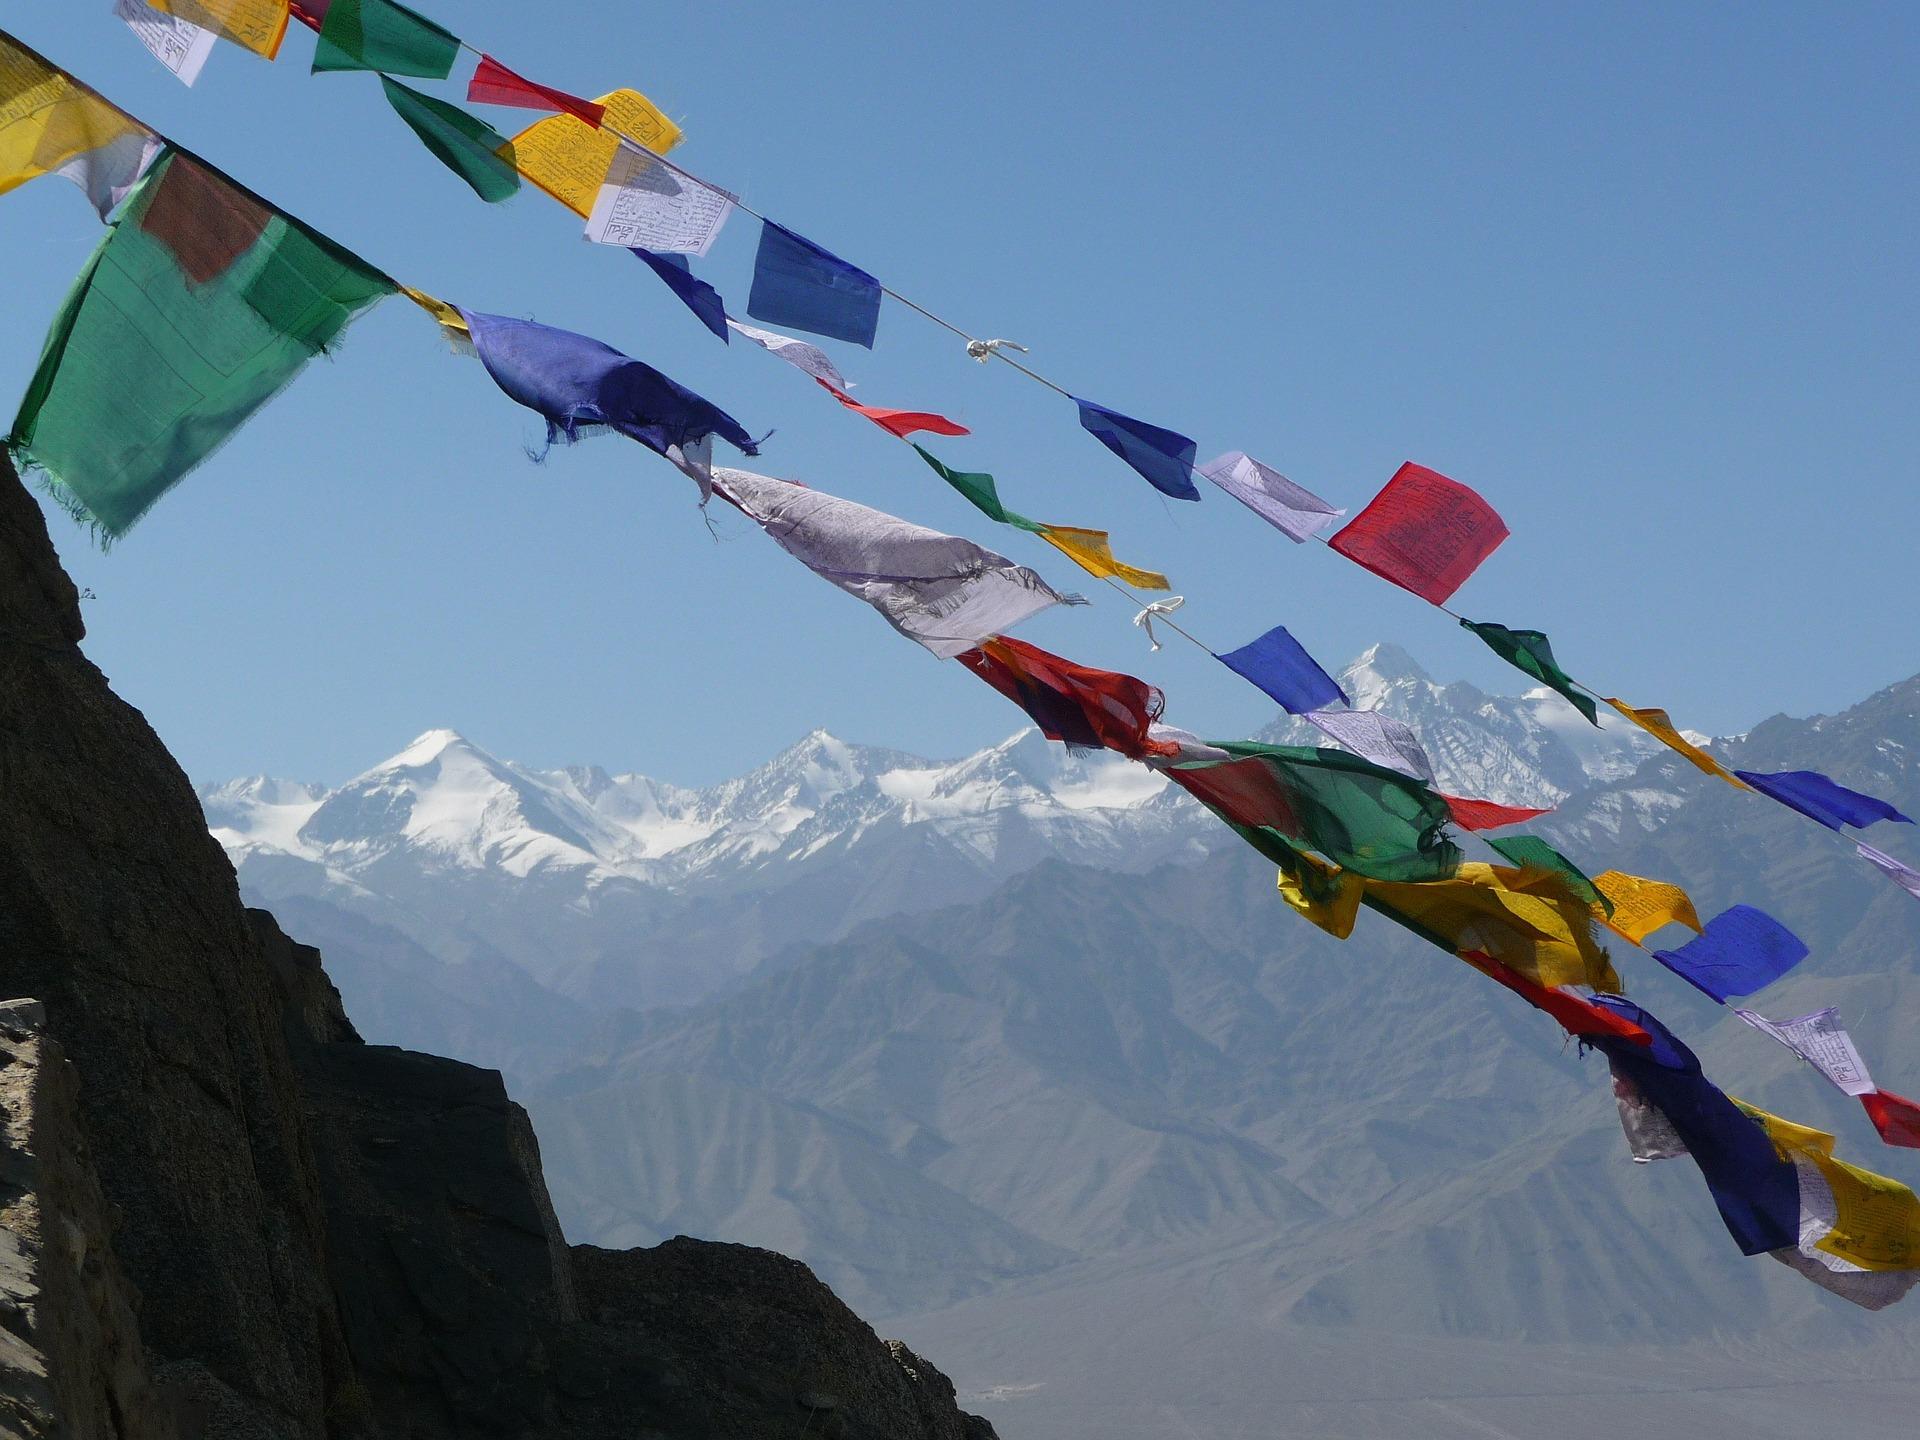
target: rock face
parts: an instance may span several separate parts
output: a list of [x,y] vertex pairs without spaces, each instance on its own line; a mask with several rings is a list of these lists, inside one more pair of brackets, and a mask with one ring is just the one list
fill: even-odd
[[288,939],[268,915],[242,909],[230,864],[206,830],[190,784],[150,729],[83,656],[77,594],[54,554],[39,510],[0,460],[0,997],[32,997],[0,1009],[0,1434],[153,1440],[194,1437],[568,1437],[821,1435],[976,1440],[991,1428],[957,1411],[946,1379],[902,1348],[886,1346],[799,1263],[741,1247],[680,1240],[647,1252],[568,1251],[553,1217],[530,1124],[492,1070],[359,1041],[315,952]]

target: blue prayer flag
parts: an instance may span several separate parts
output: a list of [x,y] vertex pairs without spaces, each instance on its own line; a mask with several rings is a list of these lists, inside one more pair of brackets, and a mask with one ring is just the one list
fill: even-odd
[[1179,499],[1197,501],[1200,497],[1192,478],[1197,452],[1196,442],[1183,435],[1133,418],[1075,396],[1081,426],[1166,495]]
[[1290,714],[1300,715],[1336,704],[1350,707],[1352,703],[1341,688],[1284,627],[1276,627],[1246,645],[1215,657],[1276,701]]
[[1599,1034],[1582,1038],[1606,1054],[1615,1073],[1633,1084],[1645,1100],[1665,1116],[1700,1169],[1727,1228],[1745,1255],[1798,1245],[1801,1210],[1796,1166],[1780,1157],[1765,1129],[1705,1078],[1695,1055],[1645,1009],[1622,997],[1600,993],[1592,1002],[1641,1026],[1654,1040],[1650,1047],[1639,1047],[1624,1039]]
[[1764,912],[1749,906],[1736,905],[1710,919],[1700,934],[1675,951],[1653,951],[1656,960],[1718,1002],[1756,992],[1788,972],[1809,954],[1808,948],[1792,932]]
[[495,382],[510,397],[546,418],[548,443],[577,440],[582,428],[605,427],[634,439],[663,455],[672,447],[689,448],[715,433],[749,456],[759,452],[744,428],[723,410],[654,369],[592,338],[527,321],[463,310],[478,355]]
[[747,307],[749,316],[777,325],[799,329],[872,348],[876,334],[883,289],[874,277],[775,222],[764,220]]
[[673,253],[657,253],[641,247],[630,247],[633,254],[643,260],[708,329],[725,343],[731,342],[723,300],[712,286],[693,275],[684,256]]
[[1804,771],[1761,773],[1736,770],[1738,778],[1762,793],[1834,830],[1850,825],[1862,829],[1880,820],[1914,823],[1887,802],[1840,785],[1820,772]]

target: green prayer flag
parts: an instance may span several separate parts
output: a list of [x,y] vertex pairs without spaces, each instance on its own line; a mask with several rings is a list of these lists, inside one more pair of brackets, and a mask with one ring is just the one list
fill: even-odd
[[1042,531],[1042,525],[1006,509],[998,496],[996,482],[990,474],[962,472],[951,469],[915,442],[912,447],[937,474],[991,519],[1033,532]]
[[460,42],[454,34],[395,0],[332,0],[318,34],[312,72],[370,70],[429,79],[445,79],[450,73],[459,55]]
[[1448,878],[1457,872],[1462,854],[1444,830],[1451,816],[1444,798],[1414,778],[1339,751],[1243,742],[1209,741],[1235,758],[1227,761],[1200,761],[1166,767],[1166,775],[1227,821],[1247,840],[1273,859],[1304,846],[1352,873],[1374,879],[1417,883]]
[[512,162],[500,153],[512,154],[511,143],[483,121],[452,104],[425,95],[383,75],[381,80],[388,102],[436,157],[470,186],[485,201],[495,204],[512,196],[519,188],[519,175]]
[[270,207],[187,155],[169,149],[135,190],[61,306],[7,442],[19,463],[40,469],[57,499],[107,541],[122,536],[148,509],[293,379],[308,360],[328,348],[358,313],[397,288],[392,280],[337,245]]
[[1524,833],[1500,838],[1488,838],[1487,845],[1519,867],[1555,874],[1562,878],[1571,894],[1588,906],[1599,905],[1609,917],[1613,914],[1614,905],[1578,867],[1539,837]]
[[1500,656],[1521,671],[1544,683],[1565,697],[1595,726],[1599,725],[1596,701],[1577,689],[1574,682],[1558,665],[1553,656],[1548,638],[1541,632],[1530,630],[1515,630],[1490,622],[1475,622],[1463,619],[1460,624],[1477,635]]

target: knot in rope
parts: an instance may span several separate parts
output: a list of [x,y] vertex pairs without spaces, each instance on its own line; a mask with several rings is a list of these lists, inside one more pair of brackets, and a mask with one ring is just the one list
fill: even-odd
[[1162,648],[1153,627],[1153,620],[1157,617],[1164,618],[1185,605],[1184,597],[1176,595],[1149,603],[1133,617],[1132,624],[1144,630],[1151,643],[1151,649],[1156,652]]
[[1010,340],[1001,338],[985,340],[973,339],[967,340],[966,349],[969,356],[978,362],[984,364],[1002,347],[1029,354],[1028,348]]

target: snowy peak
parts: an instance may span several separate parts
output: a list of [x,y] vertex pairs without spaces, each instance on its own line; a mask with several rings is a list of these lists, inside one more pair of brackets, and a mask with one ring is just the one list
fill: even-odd
[[1369,647],[1339,672],[1337,679],[1356,709],[1378,708],[1392,695],[1409,692],[1416,687],[1432,685],[1431,678],[1407,652],[1388,642],[1378,642]]

